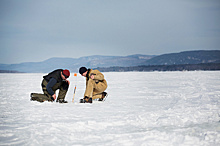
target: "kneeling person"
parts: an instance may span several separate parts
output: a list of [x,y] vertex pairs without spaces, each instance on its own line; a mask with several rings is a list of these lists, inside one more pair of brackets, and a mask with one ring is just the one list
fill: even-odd
[[56,102],[65,103],[67,103],[68,102],[64,100],[69,87],[70,82],[66,79],[70,76],[70,71],[66,69],[65,70],[61,69],[57,69],[47,75],[43,76],[43,80],[41,85],[43,90],[44,94],[35,93],[31,93],[31,100],[35,100],[40,102],[49,101],[53,101],[57,98],[56,97],[55,91],[59,89],[59,93]]
[[84,99],[79,102],[87,102],[92,103],[92,100],[97,99],[99,99],[99,101],[103,101],[107,94],[107,93],[103,91],[105,91],[107,87],[107,83],[105,79],[104,80],[104,75],[99,71],[98,70],[88,69],[86,67],[82,67],[79,69],[79,73],[83,76],[86,77],[86,90],[84,94]]

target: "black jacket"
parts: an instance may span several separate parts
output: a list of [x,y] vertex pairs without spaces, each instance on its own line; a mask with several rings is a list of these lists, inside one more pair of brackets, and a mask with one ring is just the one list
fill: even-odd
[[61,76],[61,72],[63,71],[62,69],[59,69],[55,70],[47,75],[42,77],[48,82],[48,83],[46,87],[46,88],[48,92],[51,96],[55,93],[54,92],[52,89],[55,84],[58,83],[62,82],[63,80]]
[[55,78],[57,81],[57,83],[59,83],[63,81],[62,77],[61,76],[61,72],[64,70],[62,69],[59,69],[55,70],[47,75],[43,76],[44,80],[45,79],[48,83],[51,78]]

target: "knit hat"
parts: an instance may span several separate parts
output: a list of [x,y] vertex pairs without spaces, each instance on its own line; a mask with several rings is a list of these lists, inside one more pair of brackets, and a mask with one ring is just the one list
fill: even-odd
[[81,75],[87,71],[87,68],[85,67],[81,67],[79,70],[79,72]]
[[64,70],[62,71],[64,72],[62,72],[65,77],[68,78],[70,75],[70,71],[66,69]]

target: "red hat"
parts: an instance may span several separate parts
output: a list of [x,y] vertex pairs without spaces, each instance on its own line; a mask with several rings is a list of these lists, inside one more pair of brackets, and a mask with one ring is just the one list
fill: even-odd
[[70,71],[66,69],[64,71],[63,69],[63,74],[67,79],[70,75]]

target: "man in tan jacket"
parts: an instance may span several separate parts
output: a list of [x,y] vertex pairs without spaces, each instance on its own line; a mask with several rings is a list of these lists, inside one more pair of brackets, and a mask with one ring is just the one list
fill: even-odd
[[92,103],[92,100],[97,99],[99,99],[99,101],[103,101],[107,94],[107,93],[103,91],[105,91],[107,87],[107,83],[105,79],[104,80],[104,75],[99,71],[98,70],[88,69],[86,67],[82,67],[79,69],[79,73],[83,76],[86,77],[86,90],[84,94],[84,98],[79,101],[82,103],[83,103],[87,102]]

